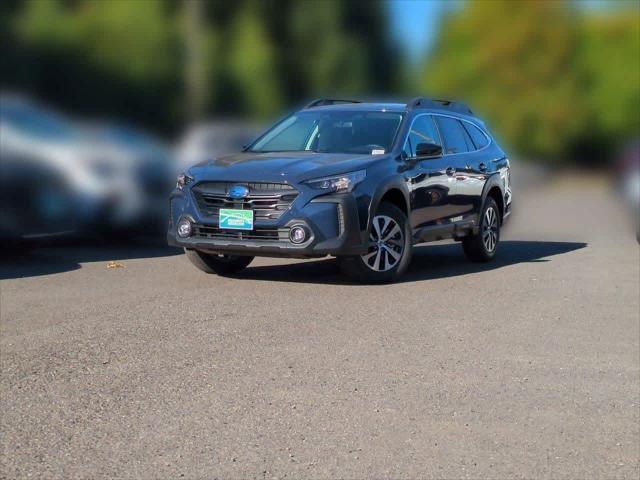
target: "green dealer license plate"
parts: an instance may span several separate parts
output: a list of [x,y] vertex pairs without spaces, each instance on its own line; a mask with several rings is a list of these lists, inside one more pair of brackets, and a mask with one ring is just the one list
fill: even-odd
[[219,228],[224,229],[253,230],[253,210],[226,209],[219,209]]

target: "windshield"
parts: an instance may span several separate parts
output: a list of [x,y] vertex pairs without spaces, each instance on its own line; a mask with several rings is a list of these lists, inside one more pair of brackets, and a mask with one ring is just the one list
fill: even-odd
[[391,148],[403,116],[402,113],[386,112],[326,111],[310,111],[297,113],[282,121],[260,138],[250,147],[249,151],[260,152],[309,151],[327,153],[347,153],[380,154],[388,152]]

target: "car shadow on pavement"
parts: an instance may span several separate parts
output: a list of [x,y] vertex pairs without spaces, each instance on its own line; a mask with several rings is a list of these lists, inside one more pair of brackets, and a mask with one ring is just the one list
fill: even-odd
[[[586,247],[587,243],[579,242],[517,241],[502,241],[495,259],[488,263],[472,263],[466,259],[459,244],[429,245],[415,247],[412,263],[407,273],[401,278],[399,282],[414,282],[483,272],[521,263],[551,261],[550,257],[567,253]],[[348,285],[355,284],[340,273],[336,259],[323,259],[314,261],[283,265],[250,267],[236,276],[237,279]]]
[[83,239],[62,241],[53,246],[37,249],[30,252],[18,253],[5,252],[0,258],[0,280],[46,275],[75,270],[80,268],[82,263],[101,262],[161,257],[183,254],[182,249],[169,247],[164,239],[147,238],[138,238],[133,240],[124,241],[94,240]]

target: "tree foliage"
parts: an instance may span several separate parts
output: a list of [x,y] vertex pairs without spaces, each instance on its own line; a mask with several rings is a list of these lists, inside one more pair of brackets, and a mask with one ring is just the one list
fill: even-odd
[[14,87],[80,113],[99,112],[124,117],[170,132],[186,121],[187,107],[185,90],[188,84],[185,63],[188,59],[185,38],[187,33],[199,35],[205,64],[196,70],[204,74],[207,91],[198,95],[207,102],[201,110],[207,113],[243,114],[257,118],[272,116],[293,103],[317,94],[355,94],[360,96],[393,88],[394,75],[387,70],[393,62],[393,51],[386,30],[382,3],[343,2],[336,0],[311,1],[269,0],[205,1],[202,5],[203,18],[197,32],[185,32],[189,27],[184,13],[186,2],[195,0],[36,0],[22,3],[8,0],[11,5],[3,8],[2,24],[4,41],[0,51],[4,59],[11,59],[11,69],[6,63],[2,69],[4,87]]
[[555,161],[574,157],[579,154],[594,155],[628,135],[638,132],[638,57],[637,18],[613,22],[621,29],[616,34],[599,24],[575,20],[577,15],[566,2],[525,0],[517,2],[506,0],[486,0],[481,2],[470,2],[461,11],[451,14],[442,25],[440,38],[423,72],[422,87],[435,94],[468,100],[490,123],[509,145],[524,155]]
[[585,76],[584,99],[588,106],[592,132],[600,138],[609,138],[618,143],[640,133],[640,17],[636,14],[620,14],[584,18],[582,26],[582,38],[578,57],[579,67]]
[[[362,97],[395,94],[411,83],[419,93],[467,100],[512,150],[524,155],[554,161],[575,159],[597,162],[640,131],[640,21],[637,9],[614,9],[609,13],[578,10],[575,2],[559,0],[488,0],[464,2],[461,8],[451,8],[441,23],[438,39],[422,70],[415,73],[402,59],[387,31],[386,4],[378,1],[338,0],[202,0],[197,26],[189,23],[185,7],[196,0],[4,0],[0,5],[0,73],[3,87],[27,93],[79,114],[108,115],[172,133],[186,122],[189,112],[242,115],[265,119],[308,97],[333,95]],[[199,64],[189,64],[196,44]]]
[[427,66],[424,75],[426,88],[440,95],[466,98],[479,112],[485,112],[488,119],[507,141],[517,146],[524,152],[536,155],[550,155],[561,151],[560,142],[579,131],[579,118],[573,111],[580,80],[575,74],[574,57],[576,46],[576,32],[571,29],[561,5],[556,2],[514,2],[499,0],[473,3],[458,14],[453,15],[445,22],[434,56]]

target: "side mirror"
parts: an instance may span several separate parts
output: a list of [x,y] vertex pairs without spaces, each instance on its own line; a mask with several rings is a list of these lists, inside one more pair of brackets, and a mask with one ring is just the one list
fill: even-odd
[[416,157],[437,157],[442,156],[443,151],[441,146],[439,145],[428,143],[419,143],[416,148]]

